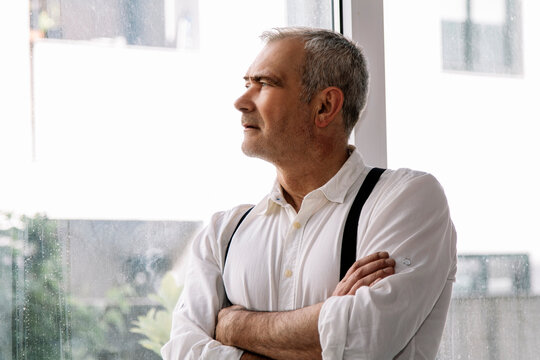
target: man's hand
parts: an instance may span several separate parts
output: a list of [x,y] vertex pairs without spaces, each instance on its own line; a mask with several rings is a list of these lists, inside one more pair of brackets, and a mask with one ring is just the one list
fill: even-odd
[[337,285],[332,295],[333,296],[354,295],[356,291],[362,286],[371,286],[380,280],[390,275],[394,274],[395,261],[389,257],[388,252],[379,252],[367,256],[355,262],[347,272],[343,279]]
[[239,305],[235,305],[221,309],[218,315],[218,321],[216,327],[215,336],[216,340],[220,342],[225,345],[232,345],[233,341],[232,336],[233,338],[235,327],[235,321],[234,313],[246,309]]
[[[246,309],[244,307],[237,305],[232,306],[228,307],[221,310],[218,315],[218,323],[216,327],[216,335],[215,333],[216,340],[226,345],[233,345],[232,338],[234,328],[228,326],[234,326],[234,316],[239,314],[238,312]],[[240,359],[243,360],[260,360],[271,359],[261,355],[250,352],[245,350]]]

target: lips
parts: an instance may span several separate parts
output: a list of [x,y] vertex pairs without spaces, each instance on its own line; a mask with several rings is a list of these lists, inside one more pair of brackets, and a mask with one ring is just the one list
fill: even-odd
[[258,125],[258,121],[254,120],[256,119],[251,119],[244,116],[242,118],[242,126],[243,126],[245,130],[250,129],[260,129],[260,127]]

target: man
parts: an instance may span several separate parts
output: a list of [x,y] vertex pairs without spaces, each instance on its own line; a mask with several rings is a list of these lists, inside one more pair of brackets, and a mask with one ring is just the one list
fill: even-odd
[[367,91],[367,71],[361,51],[341,35],[325,30],[282,28],[263,34],[266,45],[245,74],[246,91],[234,104],[242,114],[244,153],[271,162],[277,169],[277,180],[271,193],[245,215],[251,206],[242,206],[214,215],[209,225],[196,239],[183,293],[174,314],[170,341],[162,348],[164,359],[244,359],[255,358],[294,359],[434,359],[442,335],[456,268],[455,233],[443,191],[432,175],[405,169],[384,172],[364,204],[357,228],[356,261],[340,282],[340,261],[345,222],[351,206],[369,171],[358,152],[348,144],[348,138],[365,104]]

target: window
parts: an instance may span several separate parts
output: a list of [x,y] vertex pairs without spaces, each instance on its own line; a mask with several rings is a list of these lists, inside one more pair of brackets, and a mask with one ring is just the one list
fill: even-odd
[[0,5],[3,14],[10,14],[0,25],[3,48],[8,55],[0,68],[0,157],[3,171],[0,177],[0,359],[158,359],[158,348],[168,337],[170,313],[180,292],[186,245],[212,213],[241,203],[255,202],[272,184],[274,169],[262,162],[245,158],[240,150],[242,132],[239,113],[233,108],[234,99],[243,92],[243,75],[261,45],[256,35],[269,28],[288,25],[333,26],[333,1],[256,1],[177,0],[149,1],[132,0],[100,1],[31,0]]
[[521,24],[521,9],[519,0],[462,0],[458,1],[442,0],[442,49],[443,69],[452,70],[506,74],[522,74]]
[[162,1],[149,10],[143,1],[87,1],[33,0],[0,3],[0,10],[7,15],[0,24],[0,39],[6,54],[0,67],[0,154],[2,169],[0,184],[0,358],[153,359],[159,342],[149,342],[149,335],[168,336],[152,330],[156,317],[162,323],[180,290],[168,272],[172,268],[182,278],[182,250],[211,213],[244,202],[256,202],[273,177],[273,169],[240,155],[238,116],[231,103],[242,90],[241,76],[259,45],[254,35],[265,29],[288,24],[341,27],[363,44],[384,44],[385,59],[368,54],[372,79],[369,108],[357,135],[359,148],[366,138],[379,152],[365,156],[370,163],[385,162],[388,147],[388,167],[409,167],[432,172],[445,187],[458,233],[459,271],[439,359],[474,358],[536,359],[538,353],[540,270],[537,224],[540,174],[536,166],[538,110],[533,106],[538,82],[535,15],[540,9],[537,2],[470,0],[410,3],[393,0],[384,1],[384,23],[362,32],[358,28],[383,14],[369,15],[378,2],[344,2],[343,23],[331,15],[336,10],[330,1]]
[[156,2],[150,2],[138,0],[125,0],[110,2],[98,0],[80,1],[46,0],[31,0],[30,5],[30,23],[33,34],[39,38],[45,38],[75,40],[93,40],[98,39],[109,42],[113,41],[131,45],[168,47],[177,48],[199,48],[199,6],[198,1],[165,0]]
[[[418,4],[423,9],[420,17],[417,8],[401,1],[384,1],[388,163],[390,168],[409,167],[434,173],[445,189],[458,236],[458,272],[451,307],[438,359],[480,358],[535,359],[540,349],[536,339],[540,329],[537,307],[540,290],[540,249],[536,240],[539,234],[537,227],[540,173],[536,165],[540,147],[532,134],[537,134],[538,111],[535,106],[536,87],[540,79],[535,69],[539,29],[533,14],[537,14],[538,6],[535,2],[470,0],[466,1],[425,1]],[[466,22],[470,25],[469,33],[463,31]]]

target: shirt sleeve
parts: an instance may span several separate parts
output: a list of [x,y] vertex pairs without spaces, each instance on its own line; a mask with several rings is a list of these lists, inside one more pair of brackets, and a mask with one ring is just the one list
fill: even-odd
[[161,354],[164,360],[204,359],[239,359],[244,352],[234,347],[223,345],[214,339],[217,316],[225,301],[225,294],[222,276],[223,260],[226,244],[234,229],[242,213],[243,207],[227,213],[218,213],[213,216],[209,225],[194,239],[183,291],[174,311],[173,316],[170,340],[161,348]]
[[[396,273],[371,287],[362,287],[353,295],[331,297],[324,303],[320,313],[318,326],[324,359],[392,359],[406,347],[433,309],[448,283],[454,280],[456,268],[456,237],[444,192],[434,177],[428,174],[408,173],[399,176],[399,171],[390,175],[390,179],[372,200],[376,203],[367,214],[368,219],[359,231],[359,255],[364,256],[376,251],[387,250],[396,261]],[[443,296],[451,296],[446,290]]]

